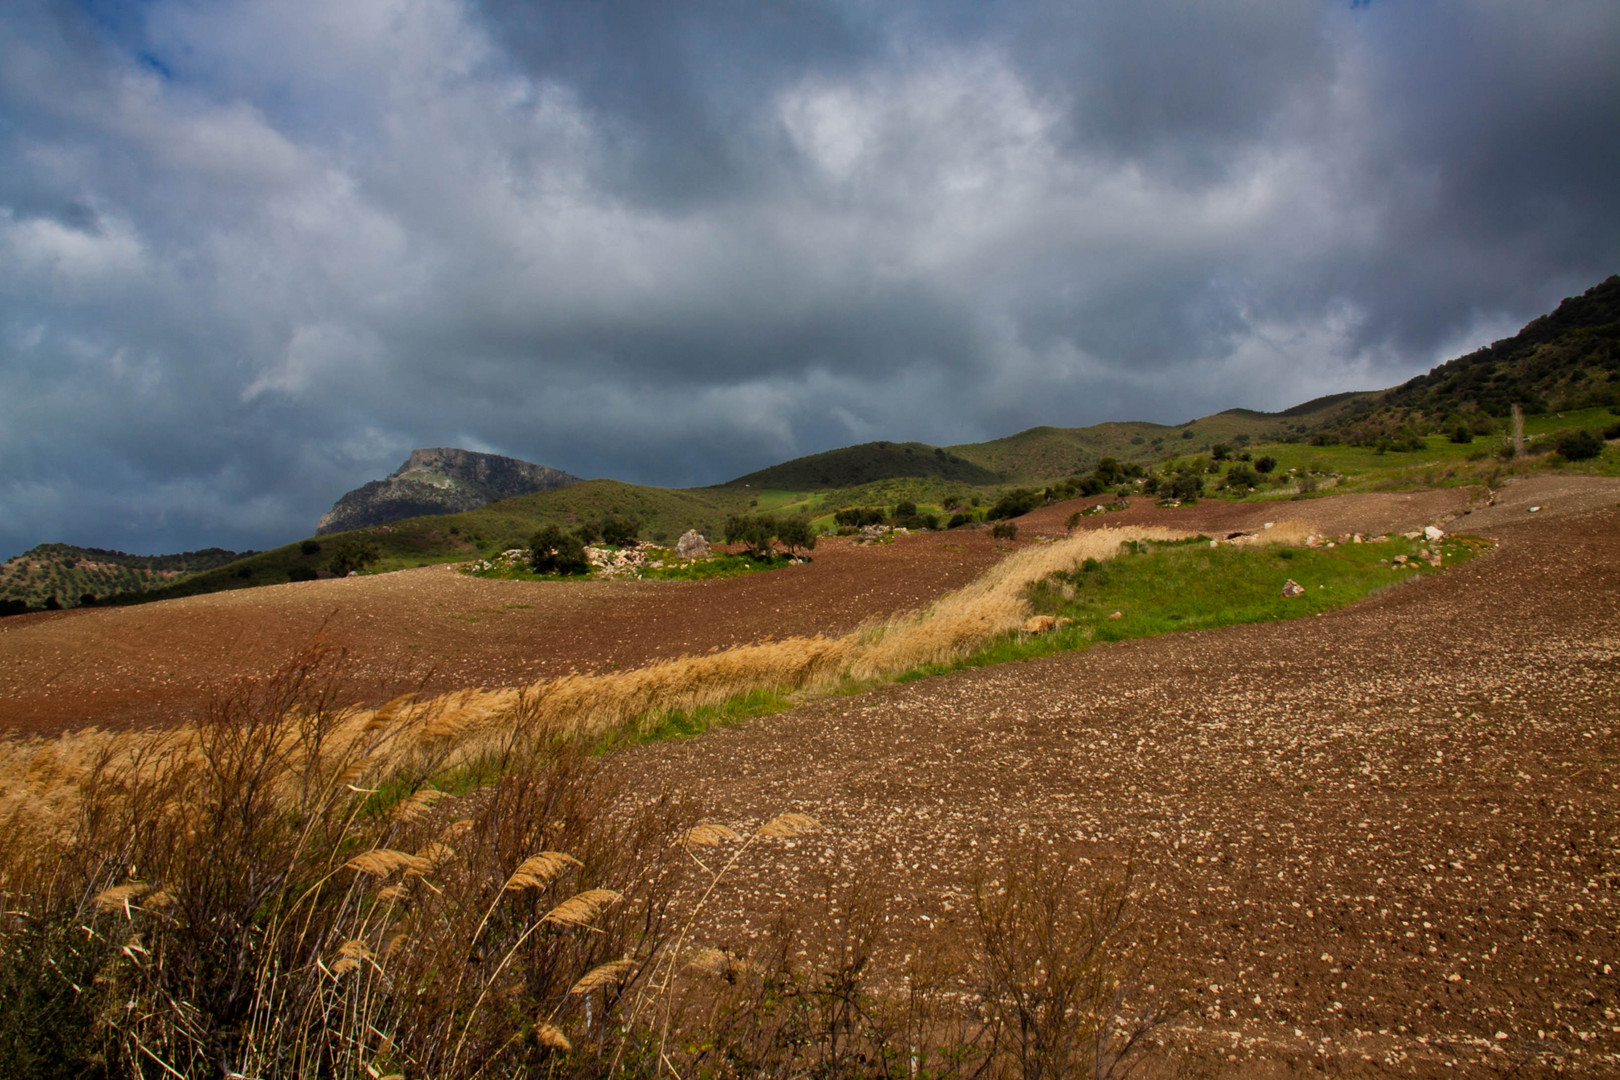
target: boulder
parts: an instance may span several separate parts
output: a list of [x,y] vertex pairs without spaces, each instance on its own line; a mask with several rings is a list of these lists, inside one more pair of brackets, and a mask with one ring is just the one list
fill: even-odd
[[690,529],[681,535],[676,544],[676,551],[682,558],[691,559],[704,559],[710,557],[711,549],[707,540],[694,529]]
[[1282,588],[1281,595],[1284,598],[1290,598],[1303,595],[1305,591],[1302,586],[1292,579],[1288,579]]
[[1445,535],[1443,531],[1436,526],[1430,525],[1423,530],[1424,538],[1431,543],[1438,541]]

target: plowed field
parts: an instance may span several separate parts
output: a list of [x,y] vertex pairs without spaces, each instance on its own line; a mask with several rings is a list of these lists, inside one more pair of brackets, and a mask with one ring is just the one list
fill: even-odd
[[1173,1030],[1153,1073],[1236,1076],[1389,1076],[1620,1075],[1620,508],[1620,485],[1546,480],[1511,486],[1464,522],[1501,545],[1475,562],[1316,619],[1166,636],[881,688],[859,697],[821,701],[692,740],[657,743],[625,757],[619,766],[707,800],[718,819],[743,828],[787,809],[815,814],[828,831],[744,863],[714,908],[748,915],[710,927],[715,943],[746,950],[775,912],[858,882],[885,898],[898,953],[925,946],[930,930],[963,915],[967,882],[1012,836],[1034,834],[1105,867],[1135,861],[1145,984],[1188,986],[1194,1007]]

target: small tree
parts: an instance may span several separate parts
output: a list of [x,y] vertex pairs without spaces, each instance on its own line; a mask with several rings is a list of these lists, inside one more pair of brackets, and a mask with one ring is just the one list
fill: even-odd
[[555,524],[548,524],[540,529],[530,541],[530,559],[533,570],[538,573],[548,574],[571,575],[586,573],[589,568],[584,544],[577,536],[565,533]]
[[1261,474],[1269,474],[1276,468],[1277,462],[1275,458],[1268,455],[1255,460],[1253,464],[1255,471]]
[[914,517],[917,515],[917,507],[914,501],[908,499],[899,501],[894,508],[893,517],[897,521]]
[[1010,520],[1001,520],[993,527],[992,533],[995,538],[1000,539],[1015,540],[1018,532],[1018,526]]
[[338,546],[330,564],[331,572],[335,575],[341,577],[360,572],[380,558],[381,552],[376,543],[368,538],[362,537],[351,537],[343,540]]
[[790,553],[795,553],[801,548],[807,551],[814,549],[817,539],[808,519],[803,517],[791,517],[779,521],[776,530],[776,538],[789,548]]
[[724,535],[727,543],[742,543],[750,556],[759,560],[769,559],[773,553],[772,544],[777,535],[777,522],[769,515],[729,515],[726,521]]

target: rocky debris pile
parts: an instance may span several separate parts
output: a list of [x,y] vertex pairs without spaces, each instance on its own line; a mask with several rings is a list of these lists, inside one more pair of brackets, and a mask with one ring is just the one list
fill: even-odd
[[585,550],[587,560],[598,575],[605,578],[618,578],[637,577],[642,569],[652,567],[663,567],[663,561],[652,557],[651,552],[658,550],[652,545],[639,542],[622,548],[587,546]]
[[857,537],[857,543],[865,545],[892,541],[894,537],[911,534],[907,527],[893,527],[885,525],[868,525],[862,527]]
[[527,569],[531,563],[531,552],[524,548],[512,548],[504,551],[488,559],[480,560],[461,566],[464,573],[476,573],[500,570],[512,570]]
[[711,554],[711,548],[709,542],[694,529],[689,529],[678,539],[675,549],[676,553],[683,558],[691,560],[709,558]]

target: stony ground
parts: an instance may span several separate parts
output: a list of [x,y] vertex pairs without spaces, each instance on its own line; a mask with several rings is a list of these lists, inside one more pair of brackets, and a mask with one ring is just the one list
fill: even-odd
[[567,672],[624,669],[658,660],[777,637],[846,633],[865,621],[916,607],[975,578],[1009,550],[984,531],[965,530],[862,548],[840,538],[821,541],[810,564],[709,582],[528,582],[479,579],[439,566],[364,577],[263,587],[131,607],[30,614],[0,621],[0,730],[49,733],[77,727],[172,723],[201,706],[212,689],[233,678],[266,674],[319,636],[348,651],[354,698],[377,704],[405,691],[516,685]]
[[1455,526],[1496,537],[1499,549],[1469,564],[1318,619],[1174,635],[882,688],[857,697],[825,700],[692,739],[646,746],[619,761],[641,783],[664,783],[705,798],[719,820],[746,828],[786,809],[815,814],[826,833],[747,856],[716,903],[715,943],[745,950],[774,912],[810,910],[816,894],[860,882],[886,896],[898,949],[926,947],[928,928],[961,915],[968,880],[1016,835],[1036,835],[1106,869],[1134,861],[1144,983],[1187,986],[1193,1003],[1153,1071],[1240,1076],[1353,1075],[1620,1075],[1620,508],[1620,485],[1546,480],[1510,487]]

